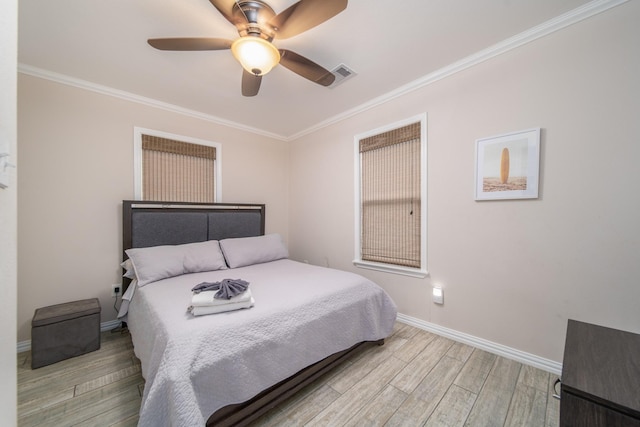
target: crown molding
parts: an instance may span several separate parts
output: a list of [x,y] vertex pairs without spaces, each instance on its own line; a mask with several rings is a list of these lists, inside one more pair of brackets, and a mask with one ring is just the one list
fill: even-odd
[[290,136],[287,139],[292,141],[349,118],[381,105],[474,66],[520,47],[524,45],[574,24],[627,2],[628,0],[595,0],[505,40],[473,54],[413,81],[392,91],[330,118],[304,130]]
[[413,81],[381,96],[375,98],[296,133],[288,136],[274,133],[175,105],[57,73],[24,64],[18,64],[18,72],[114,97],[206,121],[282,141],[294,141],[304,136],[364,112],[460,72],[531,42],[627,2],[630,0],[594,0],[586,4],[473,54]]
[[221,125],[279,140],[286,141],[287,137],[260,129],[224,119],[219,117],[207,114],[150,98],[95,83],[24,64],[18,63],[18,72],[62,84],[122,99],[128,101],[164,110]]

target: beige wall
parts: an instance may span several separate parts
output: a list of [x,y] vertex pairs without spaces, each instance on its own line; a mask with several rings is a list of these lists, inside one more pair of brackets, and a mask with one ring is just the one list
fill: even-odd
[[[288,240],[292,258],[362,273],[380,283],[398,303],[400,313],[560,362],[567,317],[639,332],[640,270],[640,182],[636,160],[640,155],[640,103],[640,52],[635,41],[640,39],[640,2],[630,2],[506,54],[294,141],[290,144],[21,74],[19,81],[20,184],[19,189],[18,341],[29,339],[29,324],[34,308],[73,299],[100,296],[104,321],[115,318],[109,293],[111,283],[119,282],[120,227],[120,200],[133,197],[132,134],[134,125],[223,143],[223,201],[267,203],[267,232],[282,232]],[[428,252],[430,277],[421,280],[353,268],[353,135],[423,112],[428,112]],[[474,143],[477,138],[542,126],[541,195],[538,200],[474,202]],[[436,283],[445,288],[445,306],[430,303],[431,284]]]
[[222,143],[222,201],[260,203],[267,204],[267,232],[278,232],[288,239],[288,143],[283,142],[120,99],[21,74],[18,81],[19,102],[18,125],[21,159],[18,207],[18,341],[30,340],[30,322],[35,308],[77,299],[100,297],[103,322],[116,319],[110,294],[111,284],[120,282],[121,226],[121,200],[133,198],[133,130],[135,126]]
[[[3,326],[0,333],[0,402],[0,419],[3,425],[16,426],[16,354],[15,350],[16,334],[16,295],[17,273],[17,235],[16,231],[17,217],[17,182],[15,169],[9,168],[9,187],[0,191],[0,322]],[[17,0],[0,2],[0,65],[0,134],[0,138],[4,138],[4,144],[8,143],[11,156],[10,163],[17,164],[16,126],[17,118],[16,104],[17,98]]]
[[[556,361],[561,362],[567,318],[574,318],[640,333],[640,225],[640,182],[638,162],[640,155],[640,51],[636,40],[640,40],[640,2],[630,2],[479,65],[295,141],[291,148],[290,247],[293,258],[358,272],[377,281],[395,299],[400,313]],[[353,174],[354,168],[353,135],[423,112],[428,114],[428,279],[417,279],[353,268]],[[474,202],[474,151],[475,139],[534,127],[542,127],[541,194],[538,200]],[[430,302],[431,284],[439,284],[444,288],[445,304],[439,307]]]

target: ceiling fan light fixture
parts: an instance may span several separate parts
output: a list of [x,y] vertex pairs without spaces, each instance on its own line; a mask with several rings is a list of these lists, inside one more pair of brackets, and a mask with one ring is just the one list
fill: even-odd
[[231,47],[232,52],[234,56],[240,63],[245,70],[257,76],[261,76],[268,73],[273,67],[279,63],[280,59],[280,54],[277,48],[268,41],[256,36],[244,36],[234,41]]

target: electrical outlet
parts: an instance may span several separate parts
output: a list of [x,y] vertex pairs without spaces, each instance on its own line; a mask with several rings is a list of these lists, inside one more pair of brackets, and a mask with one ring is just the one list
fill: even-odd
[[113,284],[111,285],[112,289],[111,294],[112,297],[116,297],[121,295],[121,288],[122,288],[121,284]]

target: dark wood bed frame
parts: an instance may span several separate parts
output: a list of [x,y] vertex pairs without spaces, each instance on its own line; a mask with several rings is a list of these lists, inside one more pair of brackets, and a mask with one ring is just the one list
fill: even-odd
[[302,370],[290,377],[262,392],[245,402],[239,404],[229,405],[220,409],[210,416],[206,424],[208,427],[219,426],[245,426],[295,394],[307,385],[311,383],[340,364],[353,354],[369,346],[385,344],[383,340],[372,342],[363,342],[355,345],[349,349],[334,354]]
[[[348,349],[331,355],[320,361],[303,369],[292,376],[259,393],[248,401],[223,407],[210,416],[207,421],[206,426],[244,426],[255,420],[268,411],[292,396],[303,388],[329,371],[357,352],[368,346],[385,344],[383,340],[372,342],[365,342],[359,343]],[[179,213],[221,213],[228,217],[234,213],[261,213],[257,223],[252,225],[248,230],[238,226],[230,225],[229,230],[220,230],[206,232],[210,240],[219,240],[223,238],[246,237],[265,234],[265,204],[215,204],[174,202],[140,201],[125,200],[122,207],[123,219],[123,261],[127,258],[125,251],[136,246],[134,213],[144,212],[153,214],[162,213],[174,214]],[[153,233],[152,244],[145,243],[141,246],[190,243],[179,237],[157,235]],[[123,290],[128,287],[131,281],[123,277]],[[207,240],[206,237],[195,241]]]

